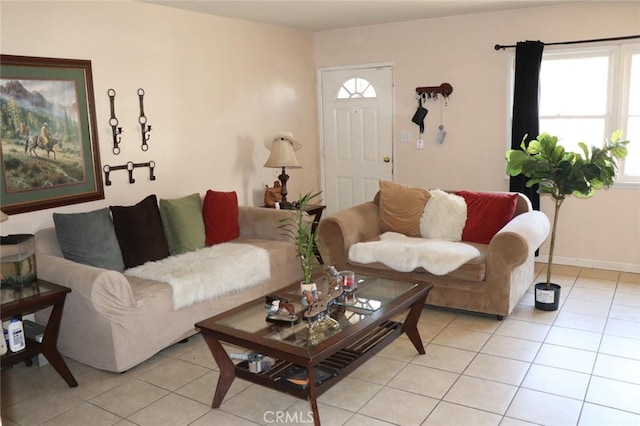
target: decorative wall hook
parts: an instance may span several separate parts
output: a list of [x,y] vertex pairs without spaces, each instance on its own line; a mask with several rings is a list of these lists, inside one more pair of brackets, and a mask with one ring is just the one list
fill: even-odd
[[143,99],[145,92],[142,88],[139,88],[137,92],[139,97],[140,114],[139,121],[141,128],[142,143],[141,147],[142,151],[147,151],[149,147],[147,143],[150,137],[150,132],[152,129],[151,125],[146,125],[147,119],[144,113]]
[[150,161],[146,163],[134,163],[130,161],[123,165],[115,166],[104,165],[103,169],[105,177],[105,185],[110,186],[112,182],[111,182],[109,178],[111,171],[120,170],[127,170],[129,177],[129,183],[131,184],[135,183],[135,179],[133,177],[133,169],[141,167],[148,167],[150,172],[150,177],[148,178],[152,181],[156,180],[154,173],[155,163],[154,161]]
[[453,87],[448,83],[443,83],[439,86],[416,87],[416,93],[424,99],[425,96],[431,99],[437,99],[437,95],[440,94],[446,99],[450,96],[453,91]]
[[121,141],[121,137],[119,136],[123,133],[122,127],[118,127],[118,120],[115,115],[115,101],[114,101],[116,93],[114,89],[108,89],[108,95],[110,99],[110,105],[111,117],[109,123],[112,129],[113,141],[113,153],[117,156],[120,152],[119,145]]

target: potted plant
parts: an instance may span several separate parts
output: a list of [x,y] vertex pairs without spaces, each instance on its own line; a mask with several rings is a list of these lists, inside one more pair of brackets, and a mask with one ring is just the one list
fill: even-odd
[[281,227],[287,235],[291,237],[295,242],[298,256],[300,260],[304,276],[304,281],[300,284],[312,284],[311,278],[314,265],[315,254],[314,251],[315,247],[314,240],[315,236],[313,230],[313,219],[308,216],[305,209],[312,201],[322,193],[318,192],[314,194],[310,193],[303,195],[297,203],[294,203],[295,207],[296,215],[282,220],[283,224]]
[[509,149],[506,154],[507,165],[506,170],[510,176],[524,175],[528,179],[526,183],[527,188],[539,183],[539,193],[550,195],[554,201],[554,212],[547,267],[546,282],[535,284],[536,308],[544,310],[557,310],[559,302],[560,286],[551,282],[551,275],[559,210],[567,196],[572,194],[581,198],[591,198],[597,189],[608,188],[614,183],[617,166],[617,160],[626,157],[628,141],[620,141],[622,133],[619,129],[611,135],[610,141],[606,141],[602,148],[592,146],[590,150],[583,141],[579,143],[583,154],[565,151],[564,147],[558,144],[558,137],[543,133],[525,145],[526,134],[519,150]]

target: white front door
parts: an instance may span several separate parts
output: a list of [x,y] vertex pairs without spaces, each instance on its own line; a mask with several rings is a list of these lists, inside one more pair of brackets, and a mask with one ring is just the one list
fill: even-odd
[[364,202],[372,200],[379,188],[379,180],[392,180],[393,172],[393,68],[389,66],[325,70],[321,71],[322,114],[323,178],[324,187],[323,198],[326,205],[327,215]]

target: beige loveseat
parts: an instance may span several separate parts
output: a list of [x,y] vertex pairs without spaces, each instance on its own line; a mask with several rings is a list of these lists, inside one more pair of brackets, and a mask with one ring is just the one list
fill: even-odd
[[542,212],[532,210],[531,203],[525,195],[518,194],[515,211],[511,220],[495,234],[488,244],[461,241],[455,244],[469,244],[478,249],[481,254],[445,275],[435,275],[422,268],[407,272],[399,272],[380,262],[363,264],[349,260],[349,250],[355,243],[380,240],[380,192],[373,201],[364,203],[331,215],[320,222],[317,235],[320,250],[326,263],[334,265],[339,269],[353,270],[357,273],[379,276],[397,280],[415,282],[431,282],[434,286],[427,299],[427,304],[495,315],[500,319],[508,316],[531,284],[534,277],[534,254],[549,234],[549,220]]
[[[63,355],[96,368],[117,372],[123,372],[146,360],[164,348],[196,333],[195,323],[273,291],[302,278],[302,272],[293,242],[279,230],[279,220],[292,212],[261,208],[239,206],[240,237],[229,243],[244,243],[268,249],[271,275],[268,280],[258,285],[179,309],[173,309],[172,289],[168,284],[126,276],[120,272],[90,266],[64,259],[53,227],[36,232],[37,270],[39,278],[71,288],[66,300],[58,342],[59,351]],[[51,311],[42,311],[36,314],[37,322],[45,322]],[[230,258],[227,263],[234,264],[234,259]]]

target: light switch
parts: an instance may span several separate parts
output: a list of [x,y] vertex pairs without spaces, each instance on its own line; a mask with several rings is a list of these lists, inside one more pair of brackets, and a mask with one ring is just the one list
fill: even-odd
[[411,138],[411,136],[409,131],[401,131],[400,134],[400,141],[403,142],[410,142]]

